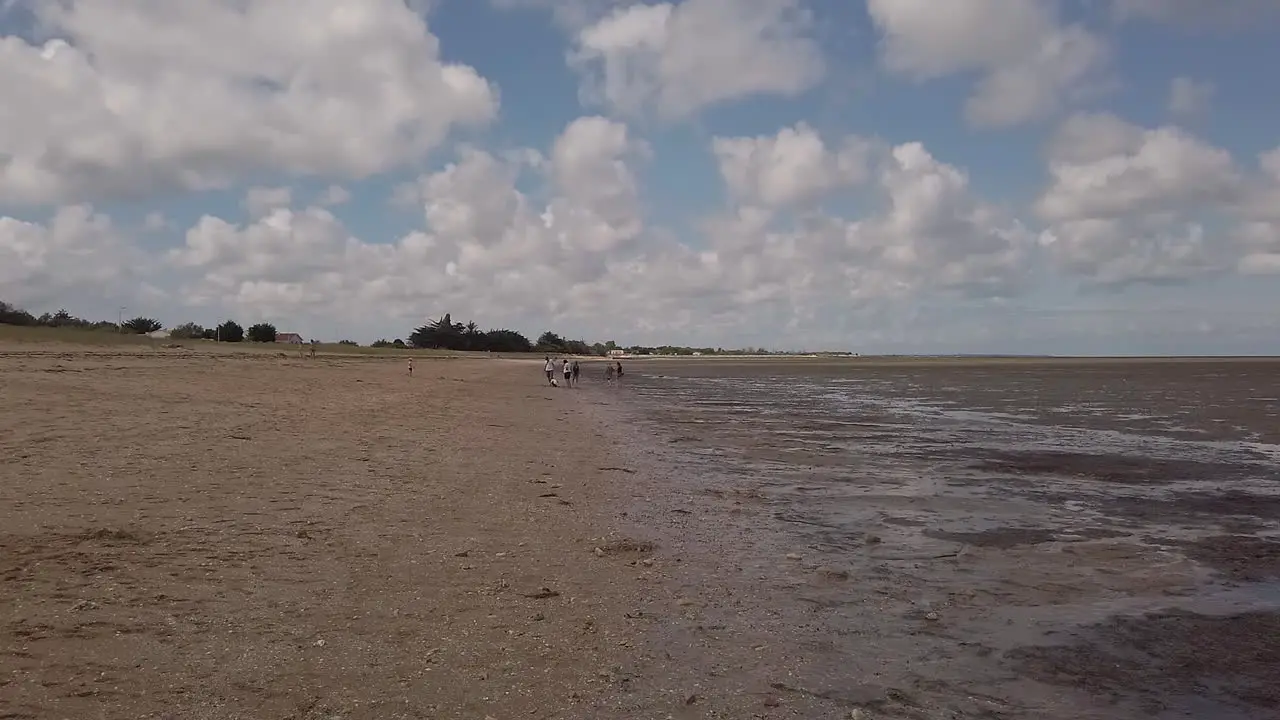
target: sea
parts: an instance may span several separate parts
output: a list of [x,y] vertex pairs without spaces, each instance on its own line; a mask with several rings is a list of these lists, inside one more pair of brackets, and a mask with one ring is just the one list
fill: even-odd
[[660,480],[638,487],[628,517],[683,563],[685,591],[706,605],[698,627],[715,627],[717,639],[692,652],[672,632],[673,662],[712,662],[720,678],[745,692],[762,687],[803,697],[814,712],[865,713],[864,717],[1109,718],[1280,718],[1280,517],[1280,359],[710,359],[630,361],[622,383],[585,387],[622,435],[632,462]]

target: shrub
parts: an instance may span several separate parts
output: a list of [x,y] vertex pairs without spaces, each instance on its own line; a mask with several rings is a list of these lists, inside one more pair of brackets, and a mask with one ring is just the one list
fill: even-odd
[[247,332],[247,337],[251,342],[262,343],[275,343],[277,336],[277,330],[274,325],[267,323],[259,323],[250,327]]
[[186,322],[171,329],[169,335],[171,339],[199,339],[207,336],[212,338],[213,330],[207,330],[198,324],[191,322]]
[[124,329],[129,332],[136,334],[145,334],[157,331],[163,327],[161,322],[153,318],[141,317],[137,317],[124,322]]
[[216,338],[223,342],[243,342],[245,334],[243,327],[232,320],[227,320],[218,326],[216,332]]

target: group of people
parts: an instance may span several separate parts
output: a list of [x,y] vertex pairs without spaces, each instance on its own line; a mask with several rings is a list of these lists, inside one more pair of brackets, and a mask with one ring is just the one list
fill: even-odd
[[[544,369],[548,384],[554,387],[558,385],[556,378],[558,369],[563,378],[564,387],[573,387],[578,385],[580,380],[581,368],[578,360],[572,360],[566,358],[556,361],[546,355]],[[605,372],[605,380],[607,384],[613,384],[615,380],[620,380],[623,374],[623,368],[619,361],[606,363]]]

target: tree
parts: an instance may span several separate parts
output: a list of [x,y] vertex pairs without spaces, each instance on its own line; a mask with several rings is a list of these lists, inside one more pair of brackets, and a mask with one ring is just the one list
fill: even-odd
[[277,330],[275,326],[266,322],[253,325],[248,329],[247,334],[248,339],[252,342],[261,343],[272,343],[276,341],[277,334]]
[[171,329],[169,335],[171,339],[197,339],[204,338],[207,332],[212,333],[198,324],[191,322],[186,322]]
[[32,326],[37,324],[35,316],[28,312],[14,305],[0,301],[0,324],[16,325],[23,326]]
[[551,331],[545,331],[538,339],[534,348],[540,352],[558,353],[565,351],[565,341],[557,334]]
[[144,317],[137,317],[124,322],[124,329],[129,332],[136,334],[145,334],[159,330],[164,326],[156,319]]
[[244,328],[233,320],[227,320],[218,326],[216,332],[217,339],[223,342],[230,342],[236,343],[244,341]]
[[533,350],[533,345],[524,335],[516,331],[505,329],[488,330],[483,335],[484,350],[495,352],[529,352]]

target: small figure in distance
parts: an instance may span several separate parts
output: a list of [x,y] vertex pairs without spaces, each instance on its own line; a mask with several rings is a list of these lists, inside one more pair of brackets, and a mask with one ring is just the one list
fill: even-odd
[[555,384],[553,375],[554,371],[554,365],[549,356],[546,356],[544,368],[545,374],[548,384],[554,386]]
[[620,382],[623,375],[623,368],[620,361],[616,361],[616,375],[619,382]]
[[412,378],[413,372],[413,358],[409,358],[407,366],[408,370],[408,375]]
[[580,368],[579,361],[575,359],[572,364],[572,383],[574,387],[578,386],[580,379]]
[[613,363],[606,363],[605,370],[605,379],[607,385],[613,385],[615,373],[615,368]]
[[572,373],[572,369],[570,361],[567,357],[562,360],[562,370],[563,378],[566,388],[571,387]]

